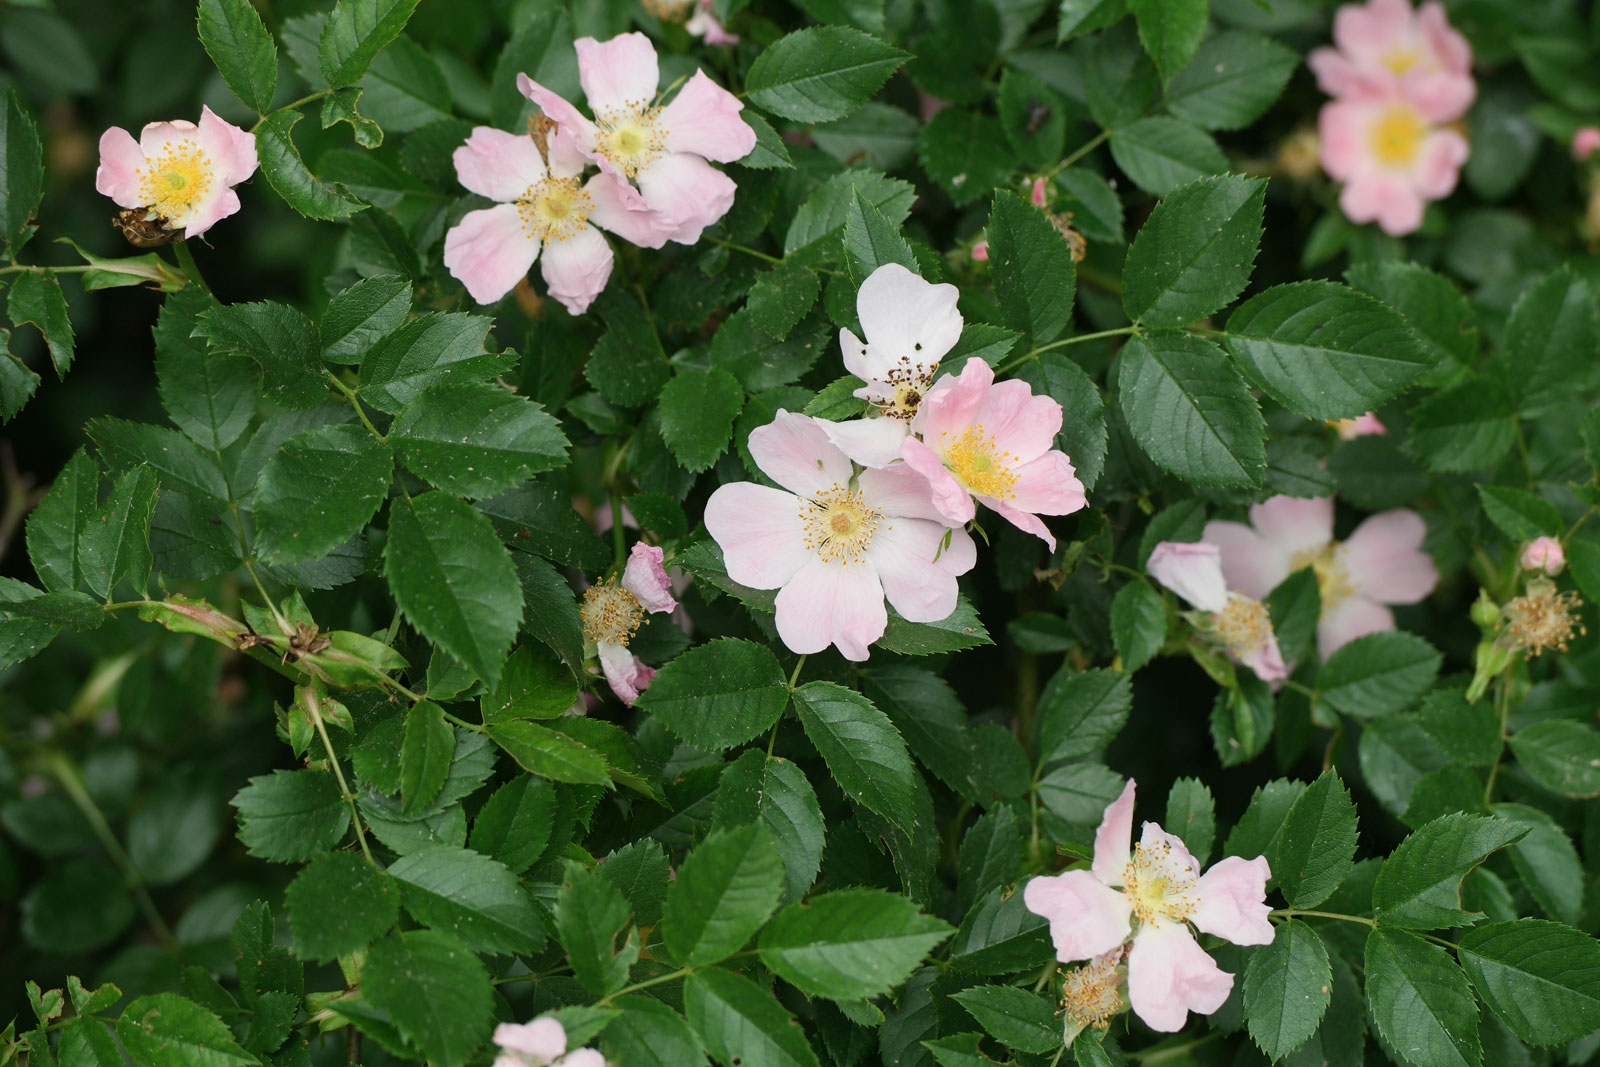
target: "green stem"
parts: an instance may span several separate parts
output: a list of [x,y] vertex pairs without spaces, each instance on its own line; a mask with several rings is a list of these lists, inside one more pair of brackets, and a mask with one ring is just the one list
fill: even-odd
[[799,658],[791,674],[788,684],[788,688],[792,693],[795,688],[802,669],[808,657],[803,653]]
[[308,687],[303,691],[306,705],[321,740],[342,795],[350,810],[352,821],[362,852],[369,863],[378,866],[367,841],[356,800],[348,785],[326,729],[321,712],[318,695],[313,688]]
[[685,967],[641,982],[629,985],[603,997],[597,1002],[595,1006],[609,1006],[615,998],[651,987],[687,977],[695,973],[695,967]]
[[285,635],[294,634],[294,628],[282,614],[266,590],[250,559],[244,558],[242,562],[264,602],[282,631]]
[[1105,129],[1055,165],[1047,172],[1047,176],[1051,177],[1073,165],[1107,140],[1112,134],[1112,129]]
[[[270,113],[296,109],[331,94],[332,89],[324,89],[308,95],[275,109]],[[267,119],[268,115],[262,115],[251,128],[250,133],[256,133]]]
[[1036,347],[1025,354],[996,368],[996,375],[1003,374],[1036,358],[1042,353],[1080,343],[1112,337],[1137,334],[1141,331],[1137,324],[1090,333],[1077,335]]
[[611,509],[614,557],[614,563],[619,569],[624,566],[627,556],[623,523],[623,503],[621,494],[613,488],[609,493]]
[[173,246],[179,265],[186,277],[208,295],[211,295],[211,291],[200,272],[196,263],[185,241],[175,241]]
[[1486,807],[1491,803],[1494,788],[1509,736],[1508,721],[1510,706],[1510,682],[1509,675],[1503,673],[1497,681],[1496,698],[1496,710],[1499,726],[1499,738],[1501,743],[1489,770],[1483,796],[1483,802]]
[[1341,913],[1314,910],[1294,909],[1277,909],[1270,912],[1270,916],[1287,918],[1304,917],[1328,918],[1362,924],[1374,928],[1378,925],[1375,919]]
[[103,268],[90,264],[84,265],[50,266],[17,264],[0,268],[0,274],[19,273],[83,273]]
[[364,426],[381,443],[386,443],[386,436],[378,431],[365,412],[356,392],[352,389],[338,377],[330,373],[327,377],[334,386],[348,401]]
[[705,235],[703,239],[719,246],[744,253],[772,264],[782,264],[782,259],[741,244],[734,243],[715,236]]
[[482,733],[486,732],[486,726],[465,720],[441,708],[441,713],[446,720],[471,731]]

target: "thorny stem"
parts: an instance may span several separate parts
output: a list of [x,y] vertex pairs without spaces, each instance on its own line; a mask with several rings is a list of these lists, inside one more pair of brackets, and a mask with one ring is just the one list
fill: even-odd
[[307,709],[321,739],[329,761],[342,795],[350,810],[353,825],[362,851],[368,862],[374,866],[378,866],[368,844],[355,798],[348,785],[326,729],[320,707],[320,698],[313,688],[308,687],[303,691]]
[[1275,909],[1268,914],[1272,917],[1292,918],[1297,917],[1311,917],[1335,919],[1363,924],[1376,929],[1378,924],[1375,919],[1341,913],[1314,910],[1294,909]]
[[1140,327],[1136,325],[1077,335],[1035,347],[1028,352],[996,368],[996,375],[1010,371],[1036,358],[1042,353],[1075,344],[1116,336],[1132,335],[1140,333]]

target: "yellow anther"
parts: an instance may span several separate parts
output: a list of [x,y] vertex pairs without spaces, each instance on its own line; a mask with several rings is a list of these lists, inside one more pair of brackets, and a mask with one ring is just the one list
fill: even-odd
[[865,554],[877,529],[881,514],[866,504],[861,495],[842,486],[837,485],[811,499],[802,499],[799,516],[804,524],[804,546],[825,561],[835,563],[858,563],[865,561]]
[[216,180],[210,159],[191,139],[170,140],[155,156],[146,158],[146,166],[138,169],[141,197],[155,214],[166,220],[176,220],[181,224],[213,187]]
[[959,481],[975,494],[1000,499],[1008,499],[1018,478],[1012,468],[1018,459],[1012,453],[1000,451],[993,436],[984,432],[984,427],[980,424],[966,428],[953,442],[943,443],[945,465]]
[[581,617],[586,637],[597,644],[609,643],[627,646],[643,617],[644,611],[635,596],[620,584],[617,578],[613,577],[594,585],[585,591],[581,611]]

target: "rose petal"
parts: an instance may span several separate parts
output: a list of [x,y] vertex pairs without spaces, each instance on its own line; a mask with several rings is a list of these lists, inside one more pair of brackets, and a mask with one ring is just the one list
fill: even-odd
[[490,208],[469,212],[446,234],[443,261],[448,271],[461,282],[478,304],[490,304],[499,301],[526,275],[539,255],[541,243],[526,232],[515,204],[503,204]]
[[1071,870],[1057,875],[1031,878],[1024,887],[1024,902],[1028,910],[1047,919],[1057,959],[1063,963],[1089,959],[1122,945],[1130,933],[1131,903],[1125,895],[1106,886],[1087,870]]
[[1167,922],[1160,925],[1144,925],[1134,938],[1128,961],[1128,989],[1131,1009],[1149,1026],[1158,1032],[1175,1032],[1184,1026],[1189,1011],[1208,1015],[1218,1010],[1226,1000],[1233,986],[1233,976],[1221,970],[1182,924]]
[[1250,860],[1230,855],[1209,868],[1196,884],[1195,893],[1198,902],[1190,919],[1200,931],[1222,937],[1239,945],[1268,945],[1274,940],[1274,928],[1268,917],[1271,910],[1266,903],[1266,884],[1271,875],[1268,860],[1259,856]]
[[800,502],[792,493],[749,482],[737,482],[721,485],[707,501],[703,518],[708,531],[723,551],[725,569],[735,582],[757,589],[776,589],[785,585],[813,556],[804,546],[805,528],[799,516]]
[[609,244],[596,228],[585,225],[564,240],[546,242],[541,270],[551,297],[562,303],[572,315],[582,315],[607,284],[613,268],[613,254]]
[[871,563],[839,564],[813,558],[785,585],[776,598],[776,629],[789,651],[812,655],[833,644],[842,656],[853,661],[867,660],[870,644],[882,636],[888,622],[883,593],[876,569]]

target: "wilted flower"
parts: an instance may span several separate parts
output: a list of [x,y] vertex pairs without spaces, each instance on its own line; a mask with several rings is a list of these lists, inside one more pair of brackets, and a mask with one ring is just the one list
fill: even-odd
[[1367,435],[1386,435],[1388,431],[1386,426],[1378,419],[1374,413],[1369,411],[1357,417],[1335,420],[1333,424],[1342,440],[1350,440]]
[[1062,1012],[1064,1023],[1063,1043],[1069,1046],[1081,1030],[1092,1027],[1103,1030],[1108,1028],[1110,1019],[1125,1007],[1124,990],[1127,981],[1126,968],[1122,966],[1125,953],[1121,946],[1095,957],[1086,964],[1065,973],[1063,977]]
[[1194,608],[1209,615],[1206,624],[1208,631],[1218,638],[1233,659],[1249,668],[1264,681],[1278,681],[1288,676],[1267,608],[1260,600],[1229,591],[1225,583],[1219,549],[1214,545],[1206,543],[1161,542],[1155,546],[1146,565],[1147,572],[1157,581],[1183,598]]
[[1565,653],[1570,642],[1576,634],[1587,634],[1578,611],[1583,602],[1577,592],[1558,592],[1554,583],[1544,578],[1536,578],[1527,582],[1526,593],[1509,601],[1501,608],[1505,626],[1500,643],[1513,649],[1525,650],[1528,658],[1532,660],[1551,647]]
[[1539,572],[1552,577],[1558,575],[1565,567],[1566,561],[1563,548],[1559,540],[1548,536],[1541,536],[1526,544],[1520,554],[1520,562],[1523,570]]
[[121,127],[108,128],[100,138],[100,162],[96,174],[96,189],[126,209],[144,209],[143,222],[152,223],[181,237],[200,236],[218,221],[238,211],[241,205],[234,186],[250,177],[258,166],[255,135],[221,119],[207,107],[203,107],[199,125],[183,120],[146,124],[137,141]]
[[713,0],[696,0],[695,12],[686,24],[685,28],[690,34],[701,37],[707,45],[736,45],[740,39],[738,35],[729,33],[713,13]]
[[1226,857],[1201,874],[1200,865],[1180,839],[1145,821],[1139,845],[1130,849],[1135,786],[1131,778],[1116,801],[1107,807],[1096,834],[1092,868],[1030,879],[1023,892],[1027,909],[1047,919],[1057,958],[1063,962],[1092,959],[1117,950],[1132,937],[1127,959],[1128,994],[1132,1011],[1156,1031],[1171,1032],[1182,1029],[1189,1011],[1207,1015],[1221,1008],[1234,982],[1198,944],[1188,926],[1242,945],[1266,945],[1275,938],[1264,893],[1271,872],[1266,858]]
[[594,643],[605,677],[618,698],[631,705],[657,673],[629,651],[628,646],[645,613],[668,613],[678,607],[662,564],[663,549],[637,542],[633,547],[621,578],[611,577],[585,590],[581,613],[585,636]]
[[1346,4],[1335,14],[1333,34],[1335,46],[1316,49],[1306,58],[1323,91],[1336,98],[1398,98],[1413,107],[1426,123],[1448,123],[1463,116],[1475,97],[1475,84],[1471,74],[1471,49],[1464,36],[1450,27],[1443,6],[1434,0],[1414,11],[1407,0],[1370,0],[1365,4]]
[[503,1023],[497,1025],[492,1040],[501,1050],[494,1061],[493,1067],[607,1067],[604,1057],[594,1049],[584,1047],[567,1052],[567,1036],[561,1023],[553,1017],[545,1016],[525,1024]]

